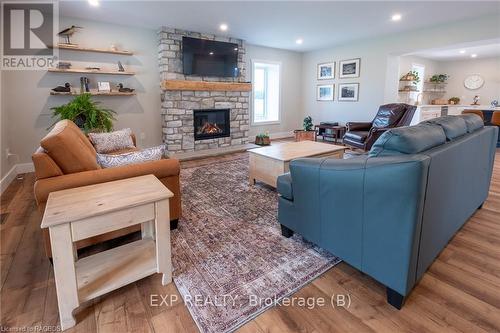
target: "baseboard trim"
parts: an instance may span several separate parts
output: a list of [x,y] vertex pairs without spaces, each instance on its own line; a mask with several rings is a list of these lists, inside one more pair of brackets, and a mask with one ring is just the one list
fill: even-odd
[[34,167],[33,163],[21,163],[13,166],[9,171],[0,181],[0,194],[4,194],[3,193],[8,187],[15,178],[20,174],[32,172],[34,172]]

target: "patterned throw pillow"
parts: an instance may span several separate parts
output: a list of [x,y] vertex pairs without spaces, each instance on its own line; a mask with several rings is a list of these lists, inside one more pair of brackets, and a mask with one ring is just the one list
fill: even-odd
[[131,164],[135,164],[142,163],[150,161],[160,160],[163,156],[165,152],[165,146],[158,146],[145,149],[140,151],[127,153],[118,155],[103,154],[97,153],[97,161],[101,166],[103,168],[108,168],[122,166]]
[[121,149],[131,148],[135,147],[131,137],[131,133],[132,133],[130,128],[126,128],[121,130],[108,133],[88,133],[89,137],[97,152],[98,153],[107,153]]

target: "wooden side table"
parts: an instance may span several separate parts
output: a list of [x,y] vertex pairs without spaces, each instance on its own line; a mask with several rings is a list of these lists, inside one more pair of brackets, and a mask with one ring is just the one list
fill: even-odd
[[[346,131],[346,127],[337,125],[338,126],[329,125],[325,124],[321,124],[319,125],[315,125],[315,141],[317,141],[317,136],[321,136],[324,141],[326,137],[334,138],[334,143],[342,143],[342,138]],[[326,130],[330,130],[333,132],[330,134],[326,133]]]
[[[169,200],[173,195],[154,175],[148,175],[128,179],[54,192],[49,195],[41,227],[49,229],[53,258],[54,272],[61,327],[64,330],[76,325],[73,312],[80,304],[155,273],[163,273],[162,284],[166,285],[172,281],[170,234]],[[80,240],[140,223],[143,239],[80,259],[78,259],[74,243]]]

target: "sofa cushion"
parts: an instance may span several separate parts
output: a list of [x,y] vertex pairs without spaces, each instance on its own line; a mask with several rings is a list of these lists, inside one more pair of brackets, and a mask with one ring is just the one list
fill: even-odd
[[131,136],[132,132],[130,128],[126,128],[124,129],[107,133],[89,133],[88,135],[90,140],[94,146],[95,150],[99,153],[109,153],[118,150],[135,148],[135,146]]
[[465,121],[463,118],[455,116],[443,116],[445,117],[440,117],[425,121],[424,124],[434,124],[438,125],[442,127],[445,133],[446,137],[448,141],[454,140],[454,139],[464,135],[467,133],[467,126]]
[[464,120],[466,124],[468,133],[471,133],[475,131],[484,127],[484,123],[483,119],[479,116],[475,114],[463,114],[458,116]]
[[276,189],[277,189],[279,194],[284,198],[289,200],[293,200],[292,175],[291,177],[290,172],[289,172],[278,177]]
[[138,164],[162,159],[165,152],[165,146],[157,146],[134,152],[127,153],[118,155],[112,154],[103,154],[97,153],[97,160],[100,165],[104,168],[117,167],[132,164]]
[[64,174],[68,174],[85,171],[95,170],[100,168],[96,160],[96,152],[89,140],[79,128],[75,124],[68,120],[63,120],[58,122],[50,132],[41,140],[40,145],[59,167]]
[[360,142],[364,142],[368,136],[369,132],[370,131],[349,131],[345,134],[345,138],[350,138],[348,139],[354,140]]
[[442,144],[446,143],[446,136],[442,127],[438,125],[426,124],[423,123],[415,126],[394,128],[389,130],[382,134],[374,144],[369,152],[369,157],[385,156],[403,154],[416,154]]

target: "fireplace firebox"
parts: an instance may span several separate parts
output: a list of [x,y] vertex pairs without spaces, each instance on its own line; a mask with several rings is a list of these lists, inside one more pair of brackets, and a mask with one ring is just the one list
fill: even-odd
[[194,110],[194,136],[195,140],[214,139],[212,138],[230,137],[230,109],[202,109],[200,110]]

